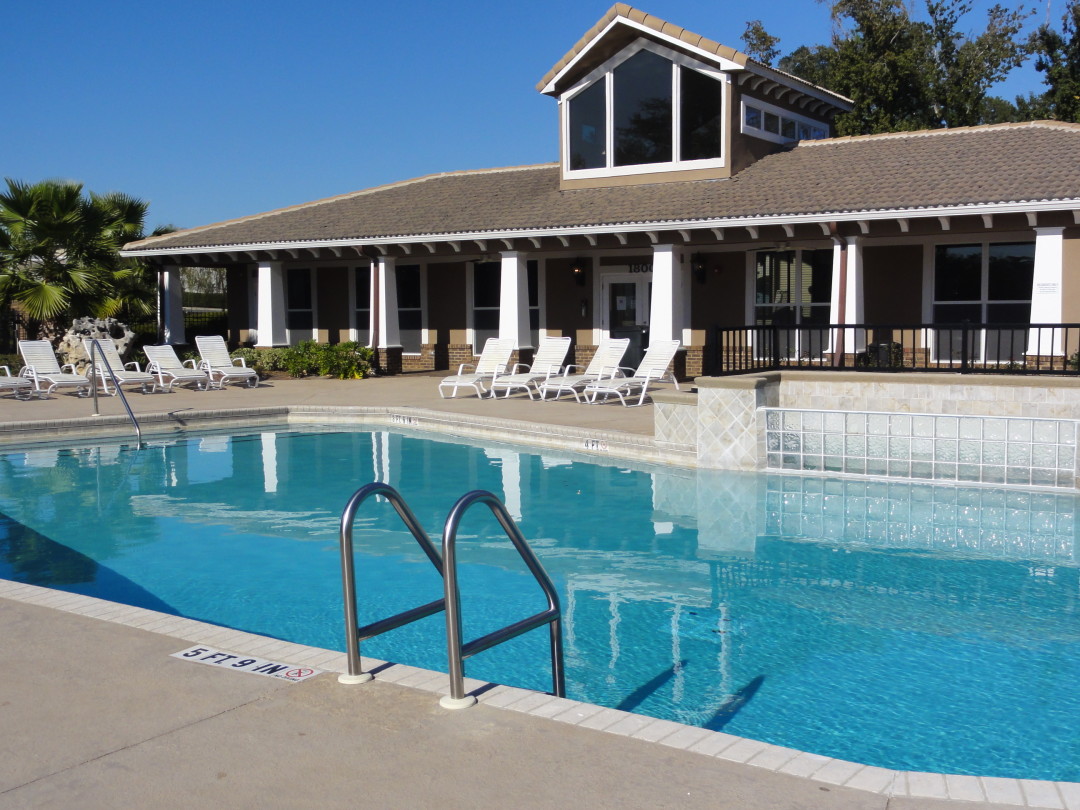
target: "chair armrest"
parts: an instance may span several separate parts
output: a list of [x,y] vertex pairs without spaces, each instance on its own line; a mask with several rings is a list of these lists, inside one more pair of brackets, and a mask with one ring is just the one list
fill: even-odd
[[[61,373],[73,373],[72,374],[76,373],[75,365],[70,363],[64,364],[60,367]],[[64,370],[68,370],[67,372]]]
[[521,363],[516,363],[513,367],[511,373],[516,374],[530,371],[531,369],[530,365]]
[[242,356],[237,358],[231,358],[233,366],[237,366],[241,367],[246,368],[246,361]]
[[0,369],[3,369],[4,372],[7,377],[12,377],[9,366],[3,365],[5,366],[0,366]]
[[137,372],[141,372],[142,370],[139,363],[136,361],[131,361],[124,364],[125,369],[133,370]]
[[466,368],[475,369],[475,364],[466,363],[462,363],[459,367],[457,374],[462,375]]
[[572,364],[568,364],[563,370],[563,376],[570,376],[570,374],[576,370],[583,371],[585,367],[578,365]]
[[194,358],[189,358],[184,360],[181,365],[197,370],[199,368],[199,364],[197,362]]

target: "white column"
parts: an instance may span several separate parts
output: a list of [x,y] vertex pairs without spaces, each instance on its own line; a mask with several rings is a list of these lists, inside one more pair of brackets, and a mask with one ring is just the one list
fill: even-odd
[[527,264],[524,253],[516,251],[503,251],[501,255],[499,334],[500,339],[512,339],[516,348],[533,348],[529,325]]
[[277,433],[268,431],[261,433],[261,454],[264,483],[264,493],[276,493],[278,489],[278,460],[276,444]]
[[186,343],[186,339],[182,301],[183,290],[180,267],[172,265],[166,265],[161,270],[162,284],[161,301],[164,342],[170,344],[181,344]]
[[[830,299],[830,315],[829,320],[831,324],[857,324],[864,323],[864,293],[862,251],[862,239],[858,237],[833,237],[832,285]],[[857,333],[853,330],[845,330],[843,352],[852,353],[865,350],[866,342],[866,332]]]
[[[1035,227],[1035,251],[1030,322],[1061,324],[1062,320],[1063,227]],[[1061,329],[1029,329],[1027,354],[1062,355]]]
[[256,346],[261,347],[283,346],[288,343],[286,327],[285,276],[282,261],[271,261],[258,263],[258,313]]
[[682,339],[684,302],[688,269],[681,267],[679,263],[679,254],[674,245],[655,245],[653,249],[652,296],[649,318],[649,329],[650,341]]
[[376,270],[378,274],[378,302],[377,307],[378,329],[378,348],[395,348],[401,346],[400,338],[396,275],[396,258],[387,256],[383,256],[379,258]]

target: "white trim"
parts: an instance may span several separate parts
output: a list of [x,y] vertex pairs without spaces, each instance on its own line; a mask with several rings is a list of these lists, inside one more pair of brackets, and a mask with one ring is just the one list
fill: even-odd
[[[762,100],[757,97],[743,94],[740,100],[740,112],[738,121],[739,131],[743,135],[781,144],[789,144],[804,140],[824,140],[830,135],[830,126],[825,120],[812,118],[785,109]],[[766,130],[762,120],[762,126],[757,128],[749,127],[746,122],[746,109],[748,105],[765,113],[771,113],[781,119],[779,125],[781,132],[773,133]],[[800,139],[797,135],[793,137],[785,137],[782,133],[782,122],[784,118],[807,125],[814,129],[820,130],[823,134],[821,138]]]
[[[720,70],[727,71],[744,70],[743,66],[736,62],[706,50],[695,47],[677,38],[660,32],[622,16],[617,16],[599,33],[544,86],[540,93],[549,94],[555,93],[555,88],[561,78],[573,70],[616,25],[622,24],[640,31],[648,38],[660,39],[679,50],[688,52],[704,63],[716,65]],[[661,47],[665,46],[654,43]]]

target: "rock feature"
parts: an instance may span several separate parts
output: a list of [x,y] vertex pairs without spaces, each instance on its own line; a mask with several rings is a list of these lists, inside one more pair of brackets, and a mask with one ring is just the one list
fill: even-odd
[[131,348],[135,333],[114,318],[101,319],[90,317],[73,319],[72,327],[65,333],[56,350],[62,364],[67,363],[75,364],[76,368],[81,369],[89,364],[89,357],[82,344],[83,339],[92,338],[102,339],[111,338],[116,344],[117,350],[121,357],[125,357]]

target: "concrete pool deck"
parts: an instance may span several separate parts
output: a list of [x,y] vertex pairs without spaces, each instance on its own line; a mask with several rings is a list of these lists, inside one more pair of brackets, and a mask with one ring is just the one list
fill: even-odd
[[[217,801],[240,807],[380,807],[859,808],[1001,808],[1018,806],[1080,808],[1080,785],[900,773],[852,765],[746,740],[501,687],[482,693],[480,706],[454,713],[439,707],[436,693],[445,686],[445,676],[401,666],[379,667],[375,683],[340,686],[331,672],[343,668],[343,654],[311,649],[143,610],[0,580],[3,679],[0,683],[0,808],[194,807]],[[137,414],[187,408],[314,404],[411,406],[472,416],[499,407],[498,417],[643,434],[651,434],[652,408],[592,407],[563,402],[440,400],[430,375],[365,381],[275,381],[261,389],[130,397]],[[294,683],[201,665],[170,656],[194,644],[328,670],[310,681]],[[90,415],[88,400],[63,395],[40,403],[0,399],[0,422],[60,422]],[[102,399],[102,414],[122,413],[119,401]]]

